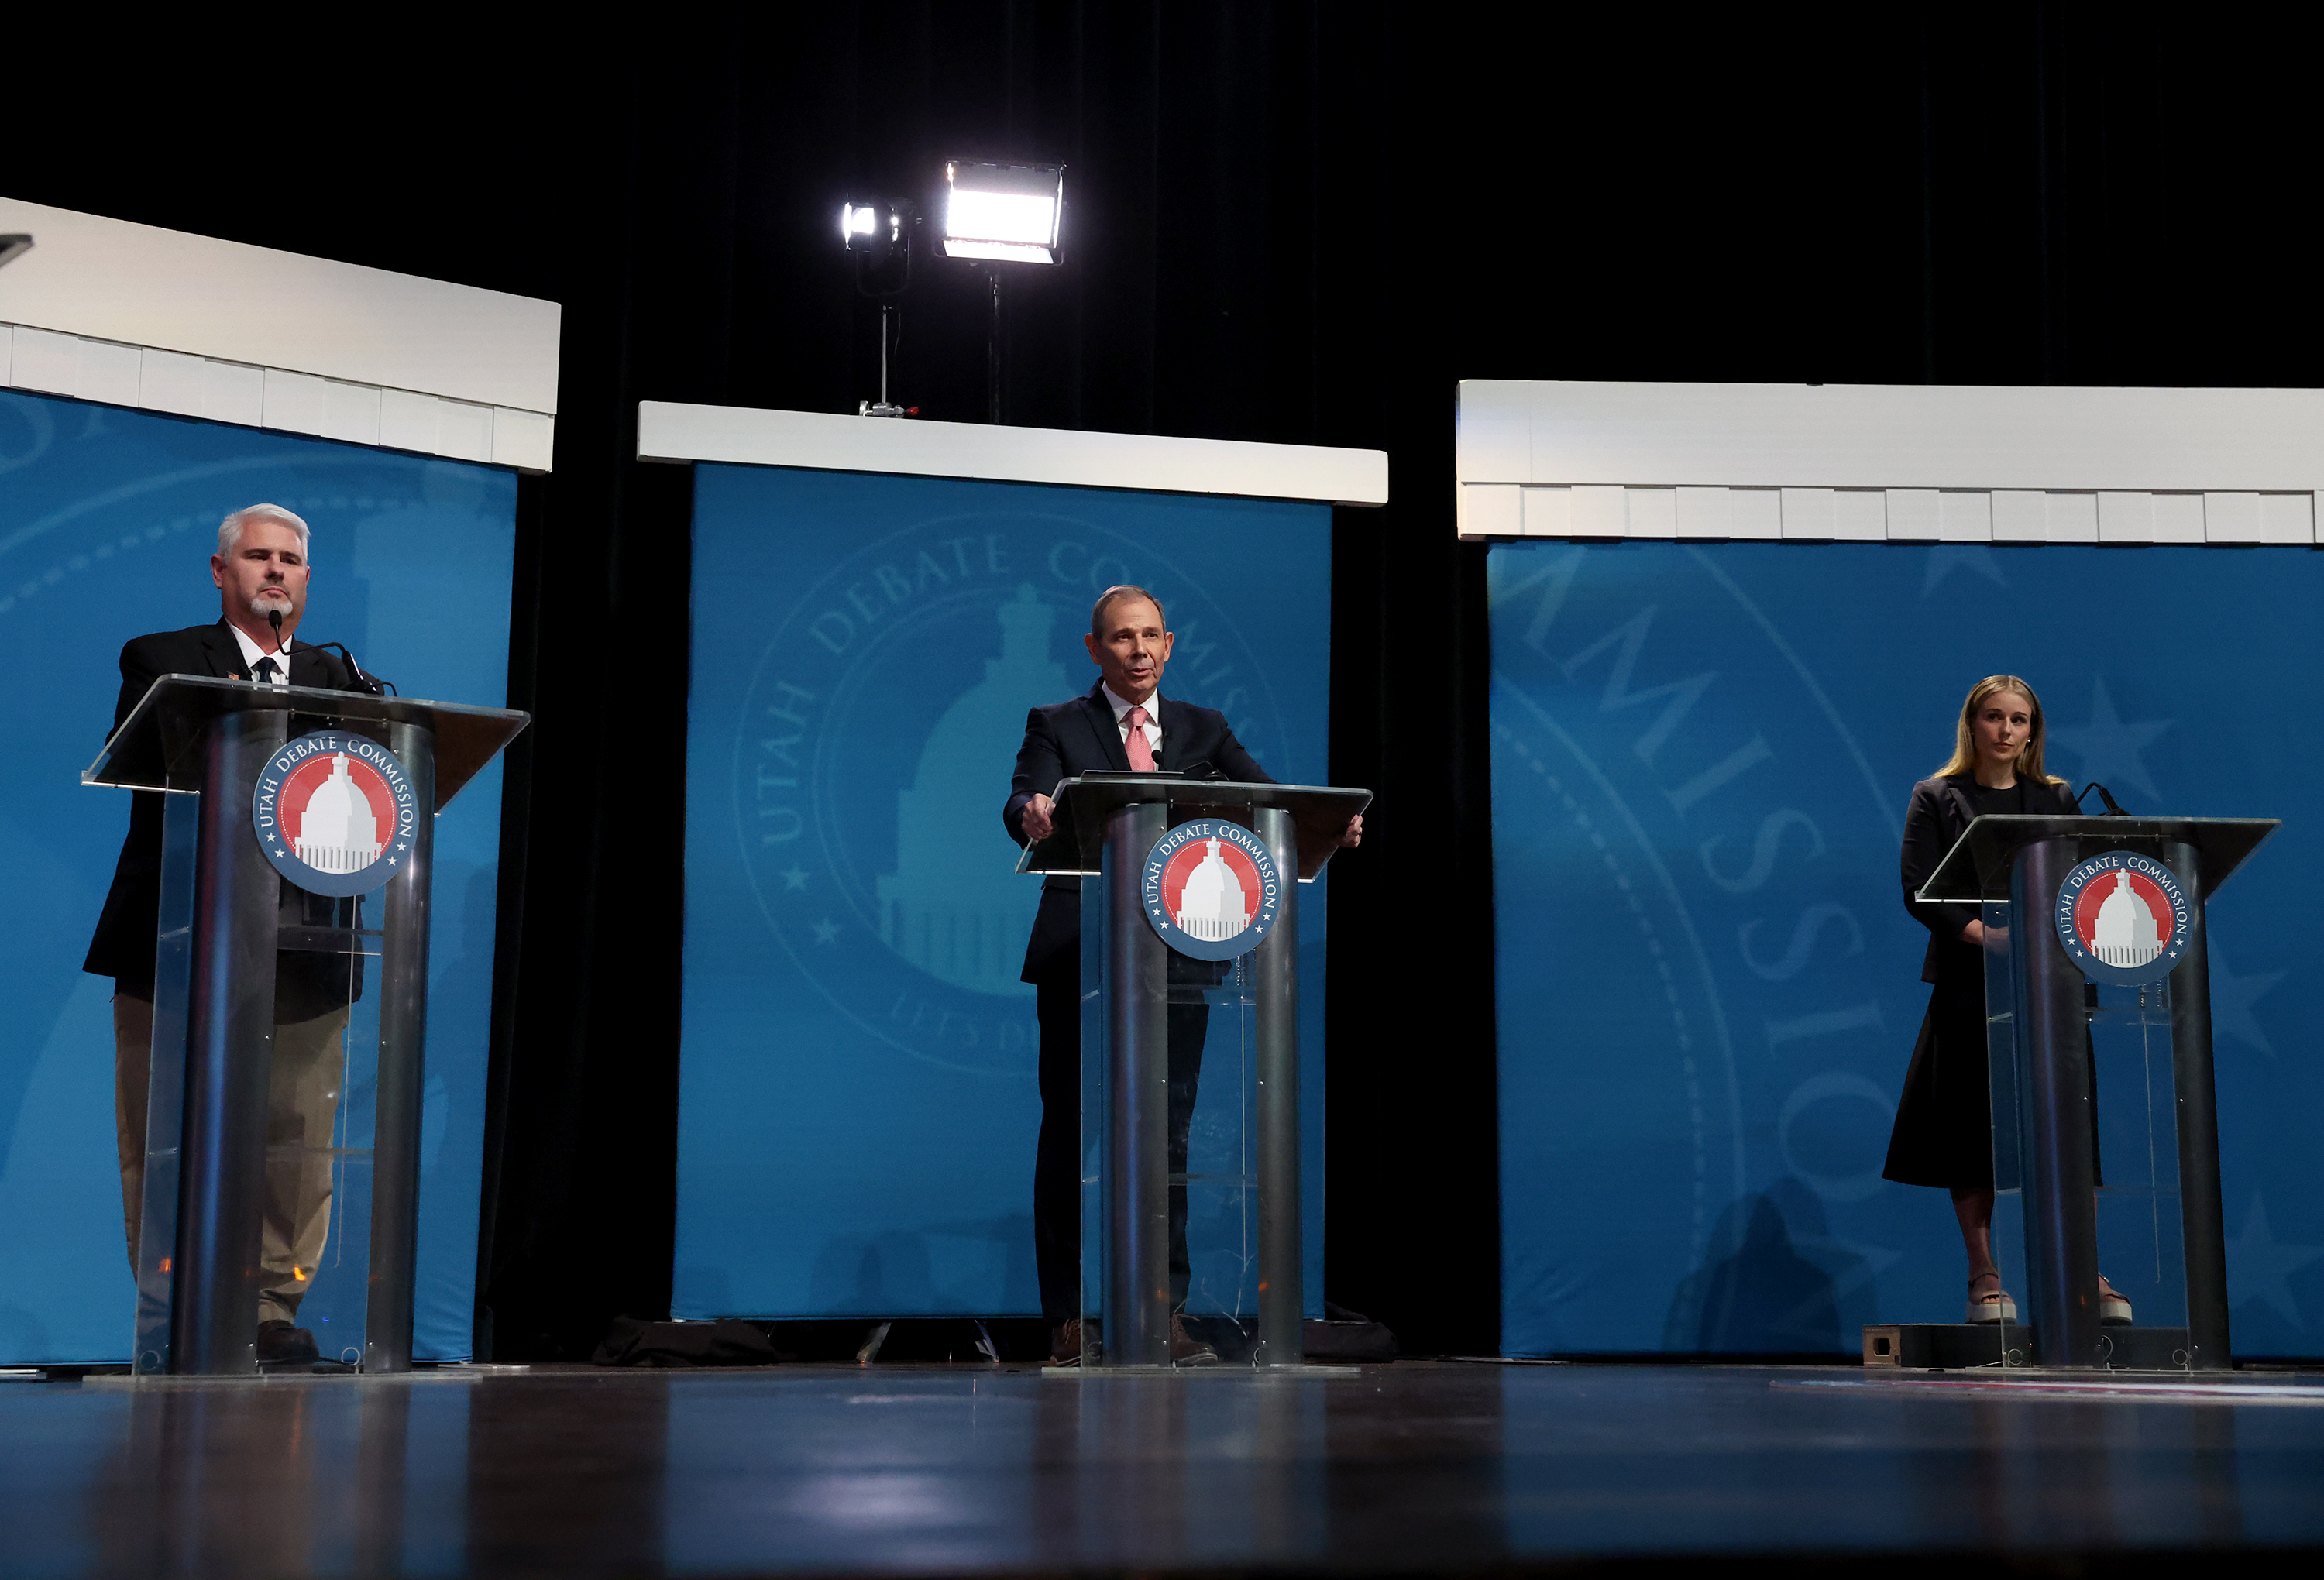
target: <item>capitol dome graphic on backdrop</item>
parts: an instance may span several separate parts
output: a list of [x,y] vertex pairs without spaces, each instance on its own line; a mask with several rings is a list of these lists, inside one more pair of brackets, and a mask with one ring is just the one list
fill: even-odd
[[998,825],[994,805],[1005,793],[1028,709],[1070,697],[1074,688],[1048,650],[1056,613],[1028,583],[997,609],[1001,656],[986,660],[983,680],[948,707],[923,745],[912,785],[898,794],[896,870],[875,878],[881,941],[913,964],[950,985],[982,993],[1017,996],[1033,992],[1018,979],[1036,897],[1037,879],[1014,874],[1015,847]]
[[294,847],[299,858],[323,873],[353,873],[362,871],[378,859],[382,849],[376,818],[368,799],[349,776],[349,758],[343,752],[332,756],[329,777],[315,789],[301,813]]

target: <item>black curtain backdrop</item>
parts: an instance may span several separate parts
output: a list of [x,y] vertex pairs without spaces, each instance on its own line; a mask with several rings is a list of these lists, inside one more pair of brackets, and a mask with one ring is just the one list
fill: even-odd
[[[511,702],[539,717],[510,759],[478,1314],[479,1354],[507,1360],[585,1355],[615,1313],[667,1313],[674,1200],[689,473],[631,460],[641,398],[842,412],[877,391],[876,308],[853,294],[835,234],[843,194],[927,197],[947,155],[1053,159],[1069,163],[1065,264],[1009,278],[1007,419],[1032,425],[1378,447],[1390,452],[1393,503],[1334,523],[1333,777],[1379,793],[1363,851],[1335,865],[1330,1017],[1328,1295],[1390,1323],[1416,1353],[1492,1353],[1499,1301],[1482,549],[1454,542],[1452,405],[1462,377],[1817,381],[2316,385],[2324,356],[2308,234],[2318,175],[2313,25],[2282,14],[2121,4],[1714,10],[1297,4],[899,0],[881,7],[694,8],[607,25],[577,14],[346,39],[313,51],[156,32],[52,44],[44,59],[106,58],[106,74],[14,72],[0,134],[0,191],[13,197],[558,300],[565,312],[556,473],[521,485]],[[928,418],[980,421],[984,409],[984,279],[968,267],[932,262],[908,299],[896,392]]]

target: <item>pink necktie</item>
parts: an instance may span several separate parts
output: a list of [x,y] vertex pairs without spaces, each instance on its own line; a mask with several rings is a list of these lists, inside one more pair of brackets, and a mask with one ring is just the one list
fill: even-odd
[[1126,714],[1130,728],[1125,744],[1129,761],[1133,770],[1152,771],[1157,767],[1145,730],[1145,725],[1148,717],[1147,710],[1141,706],[1133,706]]

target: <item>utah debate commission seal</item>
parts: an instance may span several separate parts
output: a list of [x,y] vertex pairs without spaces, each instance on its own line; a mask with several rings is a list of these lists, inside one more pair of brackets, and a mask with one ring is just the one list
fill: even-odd
[[1140,882],[1143,908],[1155,931],[1174,949],[1194,959],[1216,961],[1234,959],[1257,947],[1271,930],[1279,913],[1281,877],[1271,851],[1251,830],[1223,819],[1201,818],[1176,824],[1157,840],[1144,866]]
[[2153,858],[2130,851],[2114,850],[2087,859],[2071,869],[2061,882],[2055,904],[2055,921],[2061,944],[2075,964],[2094,982],[2131,986],[2164,978],[2182,958],[2188,939],[2190,904],[2177,874]]
[[260,774],[254,791],[254,831],[271,862],[288,881],[309,892],[338,897],[363,894],[383,886],[408,864],[418,813],[411,777],[392,751],[370,739],[341,730],[320,730],[292,739],[275,753]]

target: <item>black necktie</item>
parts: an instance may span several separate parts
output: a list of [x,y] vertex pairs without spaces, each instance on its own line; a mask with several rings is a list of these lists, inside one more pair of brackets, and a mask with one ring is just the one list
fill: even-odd
[[254,677],[263,683],[272,684],[278,670],[274,658],[268,657],[262,657],[254,667]]

